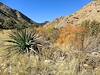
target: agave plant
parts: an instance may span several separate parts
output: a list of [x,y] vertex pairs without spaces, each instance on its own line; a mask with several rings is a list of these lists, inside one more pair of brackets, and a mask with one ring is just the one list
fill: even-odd
[[6,41],[12,44],[10,46],[9,48],[13,50],[15,50],[20,53],[29,53],[31,51],[35,53],[39,53],[40,49],[40,48],[42,45],[40,41],[39,42],[39,38],[36,32],[37,31],[29,31],[25,29],[21,30],[12,31],[12,32],[9,36],[10,38],[11,39]]

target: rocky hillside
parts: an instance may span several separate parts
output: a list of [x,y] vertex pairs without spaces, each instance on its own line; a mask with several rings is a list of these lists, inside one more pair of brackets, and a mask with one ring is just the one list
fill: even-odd
[[42,25],[46,23],[38,23],[33,21],[29,18],[20,12],[16,10],[11,8],[0,2],[0,28],[3,29],[12,29],[17,27],[21,28],[22,27],[28,27],[32,25],[34,26],[37,25]]
[[84,21],[85,20],[93,20],[100,21],[100,3],[99,3],[95,1],[92,2],[88,4],[80,10],[73,14],[67,17],[62,17],[58,18],[52,22],[47,25],[54,25],[56,28],[65,26],[69,24],[77,25]]

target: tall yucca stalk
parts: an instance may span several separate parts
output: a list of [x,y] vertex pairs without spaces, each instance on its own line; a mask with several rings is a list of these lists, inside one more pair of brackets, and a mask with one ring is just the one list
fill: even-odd
[[13,50],[15,50],[20,53],[29,53],[31,51],[35,52],[33,53],[38,53],[39,52],[39,48],[37,47],[41,46],[41,44],[38,39],[39,37],[37,35],[36,31],[29,31],[25,29],[21,30],[17,30],[13,31],[12,32],[9,36],[10,38],[11,39],[6,41],[11,43],[11,44],[9,48]]

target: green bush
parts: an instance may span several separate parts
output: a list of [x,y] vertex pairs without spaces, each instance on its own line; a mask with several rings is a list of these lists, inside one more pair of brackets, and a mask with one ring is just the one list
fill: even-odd
[[16,22],[14,20],[10,19],[7,20],[6,19],[3,25],[3,28],[6,29],[11,29],[15,28],[15,26]]
[[83,22],[82,22],[81,26],[85,28],[88,32],[88,35],[93,36],[97,36],[100,32],[100,23],[94,20],[95,21],[91,21],[87,20]]

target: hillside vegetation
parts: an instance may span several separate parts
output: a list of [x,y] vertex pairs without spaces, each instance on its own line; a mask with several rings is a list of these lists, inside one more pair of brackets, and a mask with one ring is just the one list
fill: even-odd
[[[2,26],[1,29],[0,34],[0,75],[100,75],[100,20],[99,22],[100,13],[98,12],[97,11],[97,7],[99,9],[100,4],[96,2],[92,2],[87,6],[74,15],[67,17],[62,17],[58,19],[57,20],[42,26],[36,27],[33,26],[24,28],[19,26],[18,27],[5,29],[5,27],[12,27],[12,26],[14,22],[10,21],[7,18],[7,22],[3,22],[7,24],[5,24],[1,23],[4,21],[2,20],[0,20],[1,21],[2,21],[0,24]],[[96,15],[98,16],[97,19],[92,19],[93,15],[94,16]],[[89,13],[88,11],[90,11],[89,7],[90,8],[94,10]],[[83,18],[84,11],[85,11],[84,19]],[[98,13],[94,15],[93,13],[96,13],[96,11]],[[87,14],[88,16],[89,17],[85,17]],[[74,16],[78,16],[78,18],[76,17],[74,17]],[[77,21],[75,20],[76,18],[77,20]],[[68,22],[71,21],[70,23]],[[74,21],[73,23],[71,22]],[[4,25],[4,28],[2,28],[3,27]],[[95,7],[95,11],[94,9]],[[83,11],[83,15],[82,13]]]

